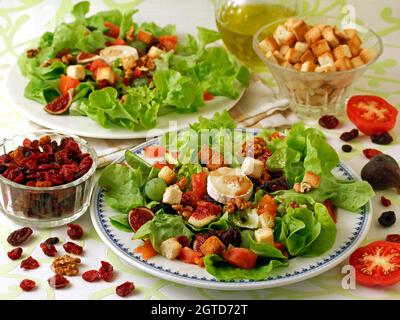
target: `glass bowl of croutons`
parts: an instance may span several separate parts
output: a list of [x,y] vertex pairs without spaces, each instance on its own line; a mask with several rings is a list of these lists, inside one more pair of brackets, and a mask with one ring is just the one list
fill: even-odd
[[372,64],[376,62],[383,51],[382,40],[375,32],[356,23],[347,24],[341,19],[330,17],[296,17],[278,20],[261,28],[253,37],[253,48],[262,61],[266,64],[278,85],[281,96],[289,100],[292,110],[303,118],[316,119],[322,115],[329,114],[339,116],[344,113],[347,100],[349,98],[352,86]]

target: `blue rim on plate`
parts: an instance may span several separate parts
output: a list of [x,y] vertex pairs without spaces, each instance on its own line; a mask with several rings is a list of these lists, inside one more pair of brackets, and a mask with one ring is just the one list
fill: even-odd
[[[122,231],[116,230],[110,223],[107,214],[108,210],[104,200],[104,188],[97,186],[92,200],[91,213],[91,218],[97,232],[102,240],[121,258],[144,271],[161,278],[171,281],[187,285],[206,288],[224,290],[249,289],[259,289],[285,285],[305,280],[322,273],[332,268],[340,263],[350,255],[361,243],[365,237],[369,229],[371,221],[371,203],[366,204],[357,213],[345,213],[357,217],[353,223],[351,232],[348,235],[334,251],[330,250],[327,254],[321,255],[317,261],[305,264],[296,268],[290,272],[285,272],[285,267],[278,269],[280,272],[263,280],[240,280],[224,281],[218,280],[209,275],[207,277],[180,271],[179,269],[173,270],[162,263],[156,263],[151,260],[143,260],[139,254],[133,253],[133,248],[124,243],[118,234]],[[348,180],[357,178],[356,174],[342,163],[340,163],[335,170],[340,176]],[[143,156],[145,147],[158,144],[160,139],[156,138],[148,141],[130,150],[139,156]],[[123,157],[116,162],[125,161]],[[194,270],[200,267],[193,265]],[[293,261],[298,258],[294,258],[289,261]],[[308,258],[300,258],[305,260],[306,262]]]

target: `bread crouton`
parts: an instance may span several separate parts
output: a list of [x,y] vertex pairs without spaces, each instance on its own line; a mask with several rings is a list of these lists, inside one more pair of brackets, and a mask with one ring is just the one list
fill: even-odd
[[305,39],[304,37],[309,28],[307,24],[306,24],[304,20],[298,20],[298,21],[292,24],[288,29],[289,30],[294,34],[298,42],[299,41],[304,41]]
[[312,61],[306,61],[306,62],[302,64],[301,69],[302,72],[313,72],[315,70],[316,66],[316,64]]
[[259,44],[260,49],[265,53],[269,52],[269,51],[273,52],[279,49],[279,46],[275,39],[271,36],[272,37],[268,37],[261,41]]
[[166,258],[171,260],[175,259],[179,256],[181,249],[182,251],[182,246],[178,241],[176,238],[170,238],[161,242],[160,249],[162,256],[166,257]]
[[335,61],[334,65],[335,65],[337,71],[342,71],[352,69],[352,64],[349,58],[348,57],[344,57]]
[[273,230],[270,228],[260,228],[262,229],[257,229],[254,233],[255,238],[256,242],[261,243],[263,243],[273,245],[274,243]]
[[286,45],[282,45],[284,46],[281,46],[279,50],[282,55],[285,56],[287,52],[290,48],[290,47]]
[[288,61],[285,60],[285,61],[280,64],[282,67],[289,69],[294,69],[293,65]]
[[277,50],[273,52],[273,54],[277,60],[279,62],[277,63],[281,63],[285,61],[286,61],[284,55],[283,55]]
[[201,253],[205,256],[211,254],[223,255],[221,254],[225,251],[225,246],[218,237],[214,236],[210,236],[201,246],[200,249]]
[[315,27],[312,27],[314,28],[309,29],[304,36],[305,40],[308,44],[311,44],[321,39],[322,38],[322,34],[319,28]]
[[322,35],[324,39],[328,42],[329,45],[332,49],[337,47],[340,43],[340,42],[338,39],[335,35],[332,27],[328,26],[326,26],[322,31]]
[[293,66],[295,70],[300,71],[301,69],[302,64],[301,63],[297,63],[293,65]]
[[359,56],[366,65],[369,61],[370,61],[376,57],[376,53],[374,49],[370,48],[365,48],[367,49],[362,49],[362,50]]
[[291,47],[295,44],[296,40],[296,38],[294,34],[286,29],[283,25],[279,25],[275,31],[273,35],[273,36],[278,44],[283,45],[287,45],[290,47]]
[[330,64],[330,65],[319,66],[313,71],[318,72],[324,73],[327,72],[332,72],[336,71],[336,68],[334,64]]
[[293,48],[290,48],[286,54],[285,57],[285,59],[291,63],[295,64],[296,63],[299,61],[302,54],[301,52]]
[[333,54],[336,61],[337,60],[344,57],[352,58],[352,54],[349,47],[345,44],[344,45],[340,45],[333,50]]
[[315,42],[311,44],[311,49],[313,53],[317,58],[327,52],[330,52],[330,48],[328,43],[325,39],[321,39],[321,40]]
[[316,175],[314,172],[310,171],[306,171],[303,178],[302,182],[305,183],[309,184],[311,188],[316,188],[319,186],[320,182],[320,176]]
[[303,54],[308,48],[309,50],[309,44],[305,42],[297,41],[294,47],[294,49],[295,49]]
[[173,183],[175,180],[177,175],[175,171],[167,166],[165,166],[159,171],[158,176],[158,177],[164,180],[168,185]]
[[364,65],[364,63],[362,59],[358,56],[356,57],[355,57],[351,59],[351,63],[353,68],[360,67],[360,66]]
[[344,31],[340,31],[336,26],[333,27],[334,33],[338,39],[342,42],[350,40],[350,38]]
[[310,49],[306,50],[300,58],[300,62],[303,63],[307,61],[311,61],[314,62],[316,61],[315,57],[312,53]]
[[271,51],[268,51],[265,56],[267,60],[271,61],[273,63],[278,64],[278,60],[277,59]]
[[321,67],[322,66],[327,65],[334,64],[334,59],[331,53],[332,52],[325,52],[325,53],[321,55],[318,57],[318,61]]

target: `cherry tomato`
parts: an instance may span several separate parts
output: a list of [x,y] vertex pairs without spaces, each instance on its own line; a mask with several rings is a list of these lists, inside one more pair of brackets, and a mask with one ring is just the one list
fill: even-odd
[[400,281],[400,244],[384,241],[376,241],[357,249],[350,257],[349,263],[356,269],[356,278],[357,282],[365,286],[384,286],[382,287],[393,285]]
[[104,26],[108,28],[109,29],[105,32],[105,36],[106,35],[110,37],[116,38],[118,37],[120,33],[120,29],[119,26],[107,21],[105,23],[104,21]]
[[202,199],[204,196],[206,192],[206,174],[204,173],[197,173],[192,175],[192,189],[194,194],[200,199]]
[[60,79],[60,90],[61,94],[63,94],[67,93],[70,89],[74,89],[75,88],[80,84],[79,80],[73,78],[65,75],[62,75]]
[[178,42],[178,37],[175,35],[164,35],[159,37],[159,47],[162,49],[167,50],[165,51],[175,50],[176,47]]
[[257,255],[248,249],[247,248],[235,247],[230,247],[223,255],[224,259],[230,264],[243,269],[252,269],[256,266]]
[[108,41],[106,42],[106,46],[122,45],[127,45],[127,44],[124,40],[120,38],[116,38],[114,41]]
[[347,114],[349,118],[357,127],[360,131],[367,135],[380,134],[387,132],[394,128],[398,112],[396,108],[383,99],[377,96],[354,96],[347,102]]
[[90,65],[90,67],[89,69],[92,73],[93,75],[94,73],[98,68],[103,67],[109,66],[105,61],[101,59],[96,59],[98,60],[94,60]]
[[335,223],[337,222],[336,213],[334,207],[334,206],[331,200],[327,199],[326,201],[325,199],[324,205],[325,205],[327,209],[329,214],[334,222]]
[[203,94],[203,97],[204,101],[209,101],[215,98],[214,97],[214,96],[207,91],[206,90]]

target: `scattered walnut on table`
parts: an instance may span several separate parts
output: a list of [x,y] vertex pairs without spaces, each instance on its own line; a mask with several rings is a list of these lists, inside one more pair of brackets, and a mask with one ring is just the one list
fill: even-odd
[[79,258],[73,257],[69,255],[66,255],[55,258],[51,266],[51,269],[54,273],[69,276],[73,276],[78,274],[79,273],[79,269],[78,265],[81,261]]

